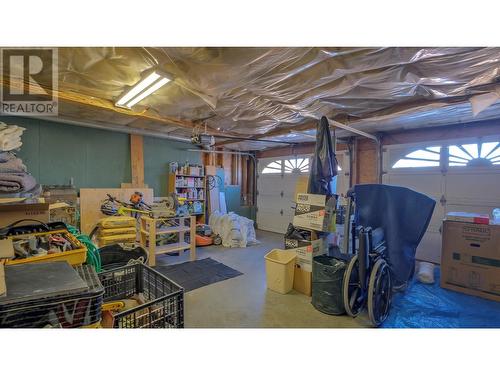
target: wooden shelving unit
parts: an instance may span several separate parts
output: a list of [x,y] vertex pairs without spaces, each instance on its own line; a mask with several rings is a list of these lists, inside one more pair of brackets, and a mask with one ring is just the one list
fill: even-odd
[[[165,219],[156,219],[143,215],[140,219],[140,242],[142,247],[148,251],[148,266],[156,266],[156,255],[177,252],[182,252],[186,250],[190,250],[190,261],[196,260],[196,220],[195,216],[176,217]],[[178,241],[170,244],[158,246],[156,244],[158,235],[163,235],[165,234],[178,234]],[[190,232],[190,243],[185,242],[185,233]],[[168,221],[169,226],[158,228],[158,224],[164,223]]]
[[201,212],[194,212],[191,214],[196,216],[198,221],[205,224],[206,200],[207,191],[206,186],[206,175],[173,173],[169,173],[168,180],[168,191],[176,193],[179,198],[186,198],[188,202],[201,203]]

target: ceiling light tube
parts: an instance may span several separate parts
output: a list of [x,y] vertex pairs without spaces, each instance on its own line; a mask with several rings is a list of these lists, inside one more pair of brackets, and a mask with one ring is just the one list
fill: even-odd
[[130,108],[151,94],[170,81],[170,79],[161,74],[157,72],[152,72],[136,84],[128,91],[119,98],[116,103],[116,106]]
[[168,78],[162,78],[162,79],[151,86],[146,90],[125,105],[130,108],[134,105],[142,100],[146,97],[150,95],[157,90],[170,81]]

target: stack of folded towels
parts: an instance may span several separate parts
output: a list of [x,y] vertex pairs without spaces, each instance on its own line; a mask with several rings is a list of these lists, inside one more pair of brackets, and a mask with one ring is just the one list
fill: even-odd
[[21,135],[25,129],[15,125],[10,125],[0,122],[0,197],[19,195],[17,196],[38,196],[41,191],[41,187],[36,182],[33,176],[27,172],[27,169],[22,160],[16,157],[14,150],[19,149],[22,144],[21,139]]

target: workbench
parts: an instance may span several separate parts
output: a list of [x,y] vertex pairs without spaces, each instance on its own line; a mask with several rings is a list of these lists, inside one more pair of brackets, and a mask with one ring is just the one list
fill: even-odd
[[[186,216],[167,218],[152,218],[145,215],[140,216],[140,241],[141,245],[148,253],[148,266],[156,266],[156,255],[160,254],[177,253],[181,254],[186,250],[190,250],[190,261],[196,260],[196,216]],[[157,237],[161,235],[168,235],[171,234],[178,234],[178,241],[164,245],[157,245]],[[185,242],[185,233],[190,232],[190,243]]]

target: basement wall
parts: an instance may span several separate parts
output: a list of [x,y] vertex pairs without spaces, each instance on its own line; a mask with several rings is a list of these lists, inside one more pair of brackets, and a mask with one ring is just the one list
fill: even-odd
[[[72,176],[76,188],[119,188],[122,182],[131,182],[130,138],[128,134],[28,118],[0,116],[0,121],[10,124],[14,124],[27,128],[22,137],[23,146],[17,154],[23,160],[31,174],[36,178],[39,183],[47,185],[60,184],[68,184]],[[144,165],[145,183],[154,189],[155,196],[163,196],[167,195],[168,166],[171,161],[201,163],[201,154],[186,151],[192,145],[160,138],[144,137]]]

